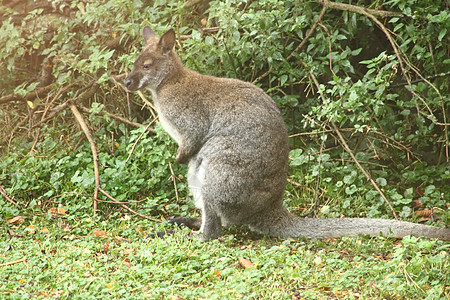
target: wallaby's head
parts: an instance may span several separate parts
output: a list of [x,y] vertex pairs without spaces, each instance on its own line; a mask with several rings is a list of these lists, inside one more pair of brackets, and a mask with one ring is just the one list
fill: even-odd
[[131,72],[124,82],[128,91],[133,92],[144,88],[148,88],[154,91],[158,88],[163,81],[174,74],[181,63],[173,50],[175,42],[175,32],[171,29],[159,38],[156,35],[152,29],[146,26],[143,30],[143,35],[146,45],[144,49],[135,61],[133,70]]

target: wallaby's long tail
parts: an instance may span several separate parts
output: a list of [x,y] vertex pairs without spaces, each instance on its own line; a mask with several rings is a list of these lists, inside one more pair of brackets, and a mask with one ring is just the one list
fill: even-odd
[[312,218],[302,218],[292,215],[286,208],[282,207],[276,211],[272,211],[265,216],[266,220],[261,217],[261,222],[255,221],[249,227],[253,230],[263,234],[268,234],[274,236],[288,238],[300,237],[313,238],[322,238],[353,237],[359,234],[377,236],[381,233],[386,236],[390,236],[396,238],[401,238],[408,235],[439,239],[444,240],[450,240],[450,229],[402,221],[383,219],[359,218],[318,219]]

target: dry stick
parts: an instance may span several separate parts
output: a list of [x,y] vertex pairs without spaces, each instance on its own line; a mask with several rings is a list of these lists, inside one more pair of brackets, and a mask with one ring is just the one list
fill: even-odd
[[20,208],[19,204],[17,203],[10,197],[9,196],[6,191],[0,183],[0,192],[7,200],[13,204],[18,208]]
[[[145,125],[131,121],[122,117],[116,115],[106,111],[99,111],[101,112],[97,112],[94,114],[102,115],[106,115],[113,119],[117,120],[123,123],[136,127],[145,127]],[[79,108],[82,112],[87,113],[91,113],[90,109],[84,106],[80,106]],[[153,134],[157,133],[156,132],[155,130],[150,128],[151,129],[146,129]]]
[[320,195],[319,195],[318,191],[320,187],[321,176],[322,162],[322,156],[325,145],[325,139],[322,139],[321,145],[320,148],[319,156],[318,173],[316,179],[316,187],[314,195],[315,197],[314,206],[314,210],[313,212],[316,216],[317,212],[317,208],[319,207],[319,199]]
[[[311,37],[319,23],[323,17],[328,7],[324,6],[319,16],[316,20],[311,28],[305,37],[302,41],[286,59],[286,61],[288,61],[293,57],[294,53],[298,52],[306,43],[310,37]],[[269,75],[269,74],[273,72],[273,68],[268,68],[270,69],[253,81],[254,84],[258,82],[262,79]]]
[[21,96],[16,94],[12,94],[2,97],[0,97],[0,104],[7,103],[16,100],[21,100],[19,101],[28,100],[32,100],[36,98],[40,97],[47,93],[51,91],[53,87],[52,85],[48,85],[48,86],[43,87],[30,92],[26,95],[25,96]]
[[77,108],[74,104],[69,104],[70,108],[75,117],[80,125],[84,133],[90,144],[93,157],[94,171],[95,180],[94,199],[94,215],[96,214],[97,210],[97,205],[98,193],[100,186],[99,172],[98,161],[98,156],[94,140],[91,134],[87,125],[84,120],[82,115],[80,113]]
[[365,169],[364,169],[356,158],[346,142],[341,133],[334,122],[332,121],[331,123],[333,128],[336,132],[342,145],[346,151],[351,157],[358,167],[363,173],[367,179],[367,180],[371,182],[371,183],[389,207],[395,219],[399,219],[394,209],[374,180],[371,177]]
[[[330,129],[329,130],[325,130],[325,129],[320,131],[314,132],[303,132],[290,135],[289,138],[291,138],[299,136],[312,135],[316,135],[326,133],[330,133],[334,132],[334,131]],[[342,128],[339,130],[344,131],[354,131],[357,129],[353,128]]]
[[23,258],[18,260],[17,260],[4,263],[1,263],[0,266],[1,267],[7,266],[23,262],[27,263],[26,262],[27,258]]
[[37,127],[51,119],[57,115],[57,113],[63,110],[71,105],[77,101],[81,99],[87,99],[92,97],[95,93],[98,87],[98,84],[93,81],[88,85],[88,88],[78,96],[74,98],[72,98],[61,104],[50,110],[50,111],[46,117],[37,123],[32,126],[32,128],[33,128]]
[[99,191],[107,197],[124,208],[137,215],[144,218],[154,221],[158,222],[161,220],[154,219],[139,213],[133,210],[113,197],[108,193],[101,188],[100,185],[99,171],[98,162],[98,156],[94,140],[85,121],[75,105],[70,103],[70,107],[75,117],[79,123],[84,133],[90,144],[93,157],[95,182],[94,197],[94,216],[97,212],[98,196]]
[[16,125],[13,129],[10,135],[10,137],[8,143],[8,149],[11,145],[11,143],[14,138],[14,133],[23,125],[27,122],[29,116],[28,115],[17,124]]
[[129,155],[126,160],[125,163],[127,163],[131,157],[132,153],[133,153],[135,148],[137,144],[141,138],[149,128],[156,120],[155,118],[154,120],[150,122],[139,136],[133,145],[129,154]]
[[[172,181],[173,181],[175,191],[177,203],[179,202],[179,197],[177,188],[176,179],[175,173],[174,173],[170,159],[168,158],[169,167],[171,172]],[[166,148],[168,151],[167,145]]]
[[[418,114],[422,114],[427,118],[433,123],[437,125],[445,126],[449,126],[450,123],[447,123],[445,109],[443,105],[443,98],[439,90],[426,78],[422,75],[419,71],[409,60],[407,56],[401,48],[396,48],[396,47],[395,41],[392,40],[392,47],[394,48],[394,50],[398,49],[398,52],[403,55],[404,59],[404,63],[417,75],[422,79],[419,80],[425,82],[435,90],[439,97],[441,101],[443,112],[444,123],[438,122],[433,119],[434,115],[431,109],[424,99],[418,94],[413,90],[412,85],[413,81],[412,81],[406,76],[404,68],[402,71],[407,81],[407,84],[410,89],[410,92],[420,100],[424,105],[428,111],[429,115],[424,114],[426,113],[421,112],[416,102],[416,107]],[[385,31],[384,25],[380,25],[384,27],[381,28],[386,35],[388,35],[387,30]],[[401,63],[399,55],[397,57]]]
[[156,222],[160,222],[162,221],[154,218],[152,218],[137,212],[127,206],[113,197],[108,193],[105,191],[100,187],[97,189],[104,195],[108,198],[110,199],[121,206],[122,207],[126,209],[132,213],[137,215],[143,218]]
[[397,141],[391,137],[381,132],[375,130],[371,130],[373,133],[378,135],[387,140],[391,141],[391,143],[390,143],[387,141],[385,141],[385,144],[390,145],[390,146],[406,152],[408,156],[410,155],[415,159],[419,161],[421,161],[420,158],[415,155],[414,152],[405,145],[404,145],[398,141]]
[[[302,188],[307,190],[309,192],[315,194],[318,192],[312,188],[309,187],[305,185],[303,185],[299,183],[288,178],[287,181],[288,182],[293,186],[298,188]],[[322,192],[320,194],[321,197],[329,199],[332,199],[332,197],[331,197],[326,194],[326,190],[323,188],[319,187],[319,188]]]
[[[339,138],[339,140],[345,151],[347,152],[358,167],[365,176],[368,181],[372,184],[389,207],[395,219],[399,219],[394,209],[381,190],[376,183],[358,161],[349,147],[335,123],[331,120],[332,129],[335,131]],[[325,97],[321,91],[319,83],[312,71],[309,71],[310,76],[312,79],[321,97],[323,102],[325,103]]]
[[361,13],[366,13],[370,14],[374,16],[391,17],[397,17],[402,16],[402,13],[398,12],[385,11],[383,10],[370,9],[349,4],[331,2],[327,0],[316,0],[318,3],[324,6],[336,9]]
[[[32,100],[43,95],[51,90],[52,86],[50,85],[45,87],[44,87],[29,93],[25,97],[21,98],[17,95],[13,94],[14,95],[10,95],[0,98],[0,104],[3,103],[10,101],[23,99],[26,100]],[[26,123],[29,117],[29,115],[28,115],[18,123],[13,129],[10,135],[10,137],[8,142],[8,146],[9,148],[14,137],[14,133],[25,123]],[[33,129],[35,127],[30,127],[29,130]],[[72,87],[73,84],[68,85]],[[56,95],[55,98],[53,99],[56,99]]]
[[[48,95],[47,94],[46,101],[44,112],[42,115],[41,120],[44,119],[45,116],[49,109],[51,104],[57,98],[55,97],[49,104],[49,99],[50,95]],[[30,153],[32,153],[34,151],[39,139],[41,128],[38,128],[33,144],[29,152]],[[31,128],[28,130],[31,131]],[[34,111],[33,114],[35,113]],[[31,118],[30,119],[31,121]]]
[[[155,118],[156,120],[157,117],[154,112],[155,111],[156,111],[155,107],[153,106],[151,102],[147,100],[147,99],[139,89],[137,92],[137,93],[139,96],[147,106],[151,108],[152,109],[149,109],[154,119]],[[122,89],[128,93],[127,89],[126,88],[121,82],[121,80],[127,75],[125,74],[119,74],[121,75],[112,76],[112,78],[115,84],[121,87]]]

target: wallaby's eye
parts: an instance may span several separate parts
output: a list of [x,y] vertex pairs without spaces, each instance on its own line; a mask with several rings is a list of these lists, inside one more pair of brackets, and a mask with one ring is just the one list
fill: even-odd
[[151,64],[144,64],[143,67],[144,70],[149,70],[151,68]]

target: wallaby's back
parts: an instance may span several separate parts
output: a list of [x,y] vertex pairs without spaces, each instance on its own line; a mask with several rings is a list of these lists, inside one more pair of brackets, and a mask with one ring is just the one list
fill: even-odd
[[150,91],[161,123],[164,128],[178,144],[176,160],[180,163],[188,163],[188,182],[197,207],[202,210],[201,222],[188,218],[177,218],[174,222],[191,224],[200,223],[201,238],[207,240],[220,237],[222,225],[237,224],[246,224],[254,231],[281,237],[294,237],[301,236],[312,238],[351,236],[362,234],[378,235],[392,233],[394,237],[402,237],[406,235],[424,236],[450,240],[450,230],[436,227],[391,220],[375,219],[301,219],[291,214],[282,204],[287,174],[289,143],[287,132],[281,115],[274,101],[259,88],[252,84],[234,79],[219,78],[200,74],[185,68],[173,50],[175,39],[174,30],[169,30],[159,39],[149,27],[143,29],[146,47],[136,60],[134,68],[125,81],[128,90],[146,89]]

